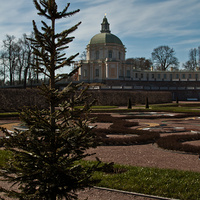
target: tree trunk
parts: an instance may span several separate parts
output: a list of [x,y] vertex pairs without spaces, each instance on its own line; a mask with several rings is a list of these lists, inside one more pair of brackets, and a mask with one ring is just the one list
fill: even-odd
[[27,73],[29,66],[27,66],[24,71],[24,79],[23,88],[26,89],[27,75]]

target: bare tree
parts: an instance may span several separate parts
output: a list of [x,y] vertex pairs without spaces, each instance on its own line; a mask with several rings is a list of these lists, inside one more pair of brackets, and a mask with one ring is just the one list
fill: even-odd
[[184,69],[193,71],[194,70],[197,68],[200,63],[200,46],[197,48],[190,49],[189,54],[189,60],[185,63],[183,65]]
[[86,51],[83,51],[81,55],[80,56],[81,60],[86,60]]
[[183,68],[186,70],[193,71],[194,69],[193,65],[192,65],[191,61],[186,61],[188,62],[183,63]]
[[5,52],[1,52],[0,55],[1,65],[0,66],[1,66],[0,70],[0,74],[3,78],[1,81],[3,85],[5,84],[7,76],[6,72],[7,66],[7,57]]
[[35,70],[32,66],[37,60],[32,52],[31,43],[31,41],[27,39],[33,37],[32,35],[28,36],[24,33],[23,36],[17,40],[16,40],[15,36],[11,36],[7,35],[6,38],[3,42],[3,49],[0,54],[1,66],[0,71],[0,75],[3,77],[2,81],[4,85],[5,83],[7,78],[9,78],[9,83],[10,85],[17,84],[23,84],[26,89],[27,79],[38,83],[39,78],[39,74],[38,70]]
[[198,54],[199,58],[198,63],[200,68],[200,45],[198,48]]
[[10,85],[13,85],[14,83],[14,75],[18,60],[18,55],[20,47],[19,46],[15,41],[15,37],[14,36],[6,35],[6,39],[4,40],[3,41],[3,47],[4,49],[2,53],[3,55],[3,59],[4,67],[6,67],[8,71],[9,75],[9,81]]
[[23,75],[26,70],[27,72],[27,68],[30,68],[31,57],[32,55],[31,43],[28,39],[27,41],[27,36],[25,33],[17,42],[20,48],[19,50],[18,57],[18,63],[17,67],[16,72],[18,76],[18,83],[20,84],[22,83],[22,79],[24,78],[24,82],[26,79],[25,74],[23,77]]
[[165,71],[169,66],[173,66],[177,67],[179,63],[177,58],[175,57],[175,53],[174,49],[169,47],[170,46],[160,46],[156,48],[155,48],[152,53],[152,60],[158,69],[159,69],[163,71]]

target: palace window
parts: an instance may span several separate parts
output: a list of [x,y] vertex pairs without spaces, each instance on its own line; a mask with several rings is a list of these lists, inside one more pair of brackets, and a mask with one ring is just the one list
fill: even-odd
[[182,74],[182,78],[185,79],[185,74]]
[[151,78],[154,79],[154,74],[153,75],[152,73]]
[[157,74],[157,78],[160,79],[160,74]]
[[130,78],[130,70],[127,70],[127,77]]
[[189,79],[193,78],[192,77],[190,73],[189,75]]
[[112,54],[113,54],[112,50],[109,50],[108,53],[108,58],[112,58]]
[[96,51],[96,59],[99,59],[99,51]]
[[120,68],[120,76],[123,76],[123,72]]
[[95,76],[98,77],[99,77],[99,69],[96,69],[95,72]]
[[163,78],[166,79],[167,77],[167,75],[165,73]]
[[87,77],[87,71],[88,70],[84,69],[83,76],[86,77]]

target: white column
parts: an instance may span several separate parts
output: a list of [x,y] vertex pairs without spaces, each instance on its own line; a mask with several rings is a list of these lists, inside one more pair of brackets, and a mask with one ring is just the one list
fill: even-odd
[[109,66],[107,62],[106,63],[106,79],[110,78],[109,77]]
[[102,67],[103,69],[102,64],[103,63],[99,64],[99,77],[102,81]]

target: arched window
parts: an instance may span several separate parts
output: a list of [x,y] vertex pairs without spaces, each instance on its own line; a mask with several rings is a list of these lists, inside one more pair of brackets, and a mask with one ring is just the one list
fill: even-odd
[[112,50],[109,50],[108,53],[108,58],[112,58]]

